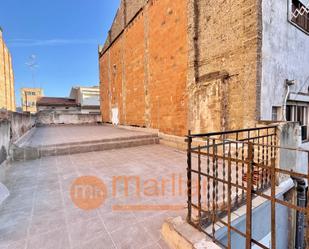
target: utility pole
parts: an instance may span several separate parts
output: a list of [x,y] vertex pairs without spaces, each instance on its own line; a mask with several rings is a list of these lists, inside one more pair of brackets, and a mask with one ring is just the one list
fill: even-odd
[[36,83],[35,78],[35,70],[38,66],[37,62],[36,61],[36,55],[32,54],[29,58],[29,60],[30,61],[26,62],[26,64],[29,68],[31,72],[32,76],[32,80],[33,86],[34,88]]

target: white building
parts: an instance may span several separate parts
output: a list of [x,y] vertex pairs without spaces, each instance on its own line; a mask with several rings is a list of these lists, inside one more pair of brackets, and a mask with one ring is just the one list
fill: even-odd
[[307,127],[308,123],[309,91],[309,0],[274,0],[270,1],[264,0],[262,3],[262,62],[261,101],[261,120],[284,120],[286,115],[287,121],[297,121],[301,123],[302,127],[302,134],[303,142],[308,141],[309,133]]
[[79,105],[81,109],[81,113],[87,114],[88,113],[95,114],[99,114],[100,112],[100,93],[98,85],[93,87],[73,87],[70,94],[69,98],[74,99],[75,99],[77,104]]

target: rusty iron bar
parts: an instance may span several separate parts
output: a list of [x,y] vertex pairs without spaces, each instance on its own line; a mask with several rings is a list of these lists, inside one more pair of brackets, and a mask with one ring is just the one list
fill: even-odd
[[215,193],[216,184],[217,180],[216,182],[215,165],[216,156],[215,152],[216,148],[215,147],[215,139],[212,139],[213,151],[212,150],[213,154],[212,169],[212,177],[213,175],[212,182],[212,237],[215,238],[215,229],[216,211],[216,205],[215,201],[216,195],[215,197],[216,191]]
[[[306,217],[307,221],[306,236],[306,241],[307,249],[309,248],[309,216],[308,218],[309,214],[309,191],[307,191],[307,201],[306,212],[307,210],[306,215],[307,213]],[[307,171],[307,179],[309,184],[309,151],[307,154],[307,166],[308,164]]]
[[232,178],[231,173],[232,175],[231,168],[231,144],[229,144],[228,161],[228,248],[231,249],[231,204],[232,200],[231,199],[231,191],[232,185],[231,187]]
[[[207,175],[209,176],[210,174],[210,153],[209,142],[209,138],[207,138],[207,146],[208,144],[207,151],[208,155],[207,156]],[[207,177],[207,207],[209,211],[210,209],[210,178],[211,177]],[[210,220],[210,213],[208,217]]]
[[[236,161],[237,159],[236,164],[236,186],[237,184],[236,191],[236,203],[238,206],[238,193],[239,189],[238,186],[239,182],[238,180],[239,174],[238,169],[239,171],[238,158],[239,154],[238,153],[238,143],[236,143]],[[239,138],[239,134],[237,131],[236,133],[236,140],[237,142]],[[231,158],[231,155],[228,157]]]
[[195,137],[204,137],[209,136],[207,137],[214,136],[219,136],[231,134],[238,132],[239,133],[243,133],[247,132],[260,130],[264,130],[268,128],[277,128],[277,126],[275,124],[274,126],[270,126],[260,127],[244,129],[234,130],[220,132],[216,132],[201,134],[193,134],[190,136]]
[[[201,156],[199,152],[198,157],[198,173],[199,171],[198,176],[198,218],[199,226],[199,230],[201,230],[201,207],[202,209],[201,204]],[[200,153],[200,149],[199,147],[199,151]]]
[[247,213],[246,220],[246,249],[251,249],[252,229],[252,189],[253,183],[252,179],[253,161],[253,147],[252,143],[249,143],[248,146],[248,157],[247,176],[247,198],[246,215]]
[[[223,141],[223,147],[222,145],[223,149],[222,147],[223,151],[223,180],[226,180],[226,172],[225,170],[226,166],[226,159],[225,155],[226,155],[225,151],[226,149],[225,145],[225,141]],[[223,204],[225,207],[225,200],[226,196],[225,195],[226,189],[225,185],[227,185],[223,183]],[[228,157],[229,159],[229,156]]]
[[271,176],[270,174],[271,182],[271,249],[276,249],[276,200],[275,202],[276,196],[276,185],[275,162],[275,158],[272,158],[271,163]]
[[190,224],[192,220],[192,180],[192,164],[191,151],[192,141],[191,132],[189,129],[188,133],[187,144],[187,187],[188,207],[188,211],[187,220]]

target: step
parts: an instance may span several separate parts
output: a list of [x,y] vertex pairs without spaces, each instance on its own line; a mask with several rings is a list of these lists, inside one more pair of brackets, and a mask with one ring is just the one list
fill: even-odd
[[12,148],[13,156],[13,160],[17,161],[26,160],[33,160],[41,158],[41,157],[56,156],[84,153],[97,151],[101,151],[117,149],[135,147],[144,145],[159,144],[159,137],[152,135],[146,135],[144,136],[128,137],[121,139],[111,139],[95,141],[91,141],[80,143],[69,143],[63,144],[43,146],[37,147],[21,147],[15,146]]

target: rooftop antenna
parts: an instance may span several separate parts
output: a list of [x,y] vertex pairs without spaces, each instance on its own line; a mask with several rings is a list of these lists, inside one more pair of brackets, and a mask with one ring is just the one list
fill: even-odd
[[29,68],[31,72],[32,76],[32,81],[34,88],[36,84],[35,75],[35,71],[37,67],[38,69],[38,65],[36,61],[36,55],[32,54],[29,58],[29,60],[30,61],[26,62],[26,64]]

